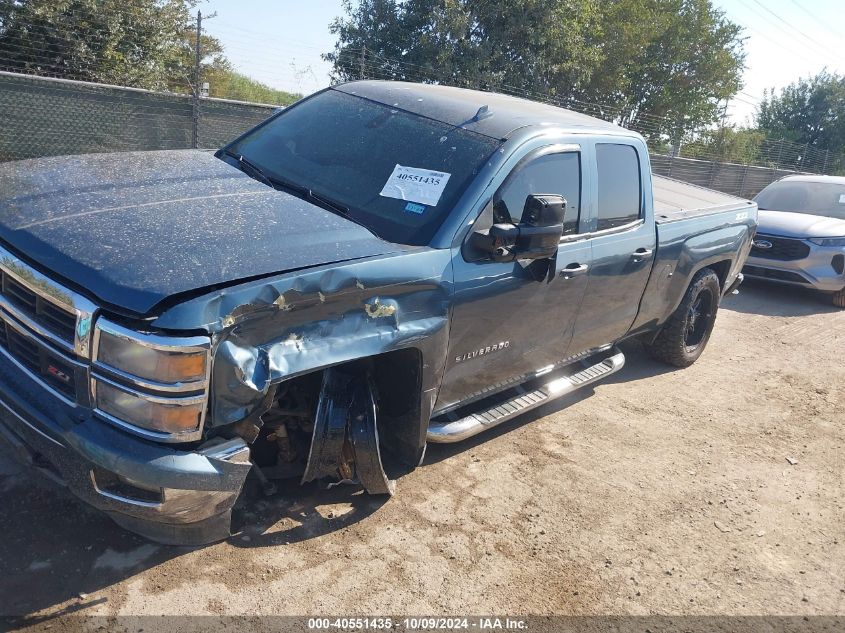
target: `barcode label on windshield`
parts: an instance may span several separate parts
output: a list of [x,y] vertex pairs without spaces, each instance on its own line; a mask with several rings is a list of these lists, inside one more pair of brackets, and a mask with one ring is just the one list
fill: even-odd
[[398,163],[379,194],[383,196],[421,204],[432,207],[437,205],[450,177],[448,173],[398,165]]

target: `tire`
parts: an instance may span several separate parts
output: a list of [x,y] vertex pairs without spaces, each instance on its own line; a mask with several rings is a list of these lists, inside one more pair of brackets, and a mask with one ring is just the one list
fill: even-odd
[[832,301],[833,305],[840,308],[845,308],[845,289],[843,289],[833,294]]
[[652,341],[643,345],[652,358],[676,367],[687,367],[693,364],[702,354],[709,340],[717,315],[721,293],[719,278],[712,269],[705,268],[695,275],[680,304]]

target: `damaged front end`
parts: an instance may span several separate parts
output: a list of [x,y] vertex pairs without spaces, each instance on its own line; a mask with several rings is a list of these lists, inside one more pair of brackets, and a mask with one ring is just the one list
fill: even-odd
[[311,447],[302,483],[324,478],[337,479],[341,483],[359,484],[370,494],[385,494],[392,495],[395,491],[395,481],[388,479],[383,467],[380,450],[377,423],[377,399],[373,382],[367,373],[361,373],[353,366],[340,369],[332,368],[324,372],[314,424]]
[[[10,255],[0,262],[0,270],[10,276],[13,263],[18,285],[37,294],[55,312],[66,305],[76,320],[65,341],[48,332],[25,309],[0,298],[0,315],[7,337],[0,340],[0,441],[35,469],[49,476],[126,528],[165,544],[200,545],[223,539],[230,535],[232,510],[250,474],[260,479],[269,493],[278,479],[318,480],[322,484],[354,483],[372,494],[393,494],[393,478],[415,467],[423,456],[428,422],[445,355],[450,272],[448,252],[420,249],[397,256],[382,256],[327,265],[172,298],[154,318],[142,321],[93,305],[85,311],[76,295],[41,276],[39,286],[30,285],[35,273]],[[39,356],[38,364],[25,355],[31,350]]]
[[212,337],[212,358],[208,407],[204,428],[204,441],[242,441],[248,448],[252,471],[266,494],[273,494],[276,480],[293,478],[330,487],[341,483],[359,485],[369,494],[393,495],[396,476],[413,469],[423,458],[427,428],[445,353],[448,332],[449,252],[422,249],[396,258],[364,260],[252,282],[179,302],[163,312],[151,325],[161,329],[204,328]]

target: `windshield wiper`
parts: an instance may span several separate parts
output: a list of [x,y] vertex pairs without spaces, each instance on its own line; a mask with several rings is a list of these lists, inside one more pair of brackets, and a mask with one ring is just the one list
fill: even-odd
[[309,190],[308,191],[308,197],[313,200],[331,208],[347,218],[350,218],[350,208],[322,194]]
[[382,238],[374,229],[363,222],[353,217],[351,213],[350,208],[324,195],[307,189],[307,198],[319,204],[324,208],[364,228],[377,237]]
[[276,189],[286,190],[291,193],[306,200],[316,202],[321,206],[365,228],[378,237],[372,228],[352,217],[350,208],[322,194],[315,192],[309,188],[276,176],[268,175],[259,167],[241,154],[226,150],[225,154],[237,160],[240,167],[246,173],[251,173],[255,178]]
[[225,154],[237,160],[238,164],[242,171],[250,173],[252,176],[268,185],[272,186],[272,180],[262,169],[241,154],[236,153],[226,149]]

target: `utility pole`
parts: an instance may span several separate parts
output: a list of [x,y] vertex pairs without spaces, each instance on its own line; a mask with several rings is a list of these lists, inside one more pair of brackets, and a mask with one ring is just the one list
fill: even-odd
[[366,50],[366,45],[362,45],[360,60],[360,78],[361,80],[365,79],[365,72]]
[[[720,162],[725,162],[725,142],[726,122],[727,112],[729,105],[729,100],[726,99],[725,105],[722,111],[719,134],[718,148],[718,158]],[[711,166],[709,181],[709,187],[712,188],[718,171],[717,157],[714,154]]]
[[[194,77],[192,95],[192,132],[191,147],[195,149],[199,147],[200,98],[202,83],[201,67],[202,55],[201,44],[203,15],[199,9],[197,12],[197,22],[195,46],[195,58]],[[216,16],[216,12],[206,17],[206,19],[210,19]]]
[[202,20],[202,14],[200,10],[197,11],[197,22],[195,48],[195,62],[193,88],[192,111],[192,133],[191,148],[198,149],[199,135],[198,133],[199,123],[200,90],[201,80],[201,61],[202,57],[201,48]]

